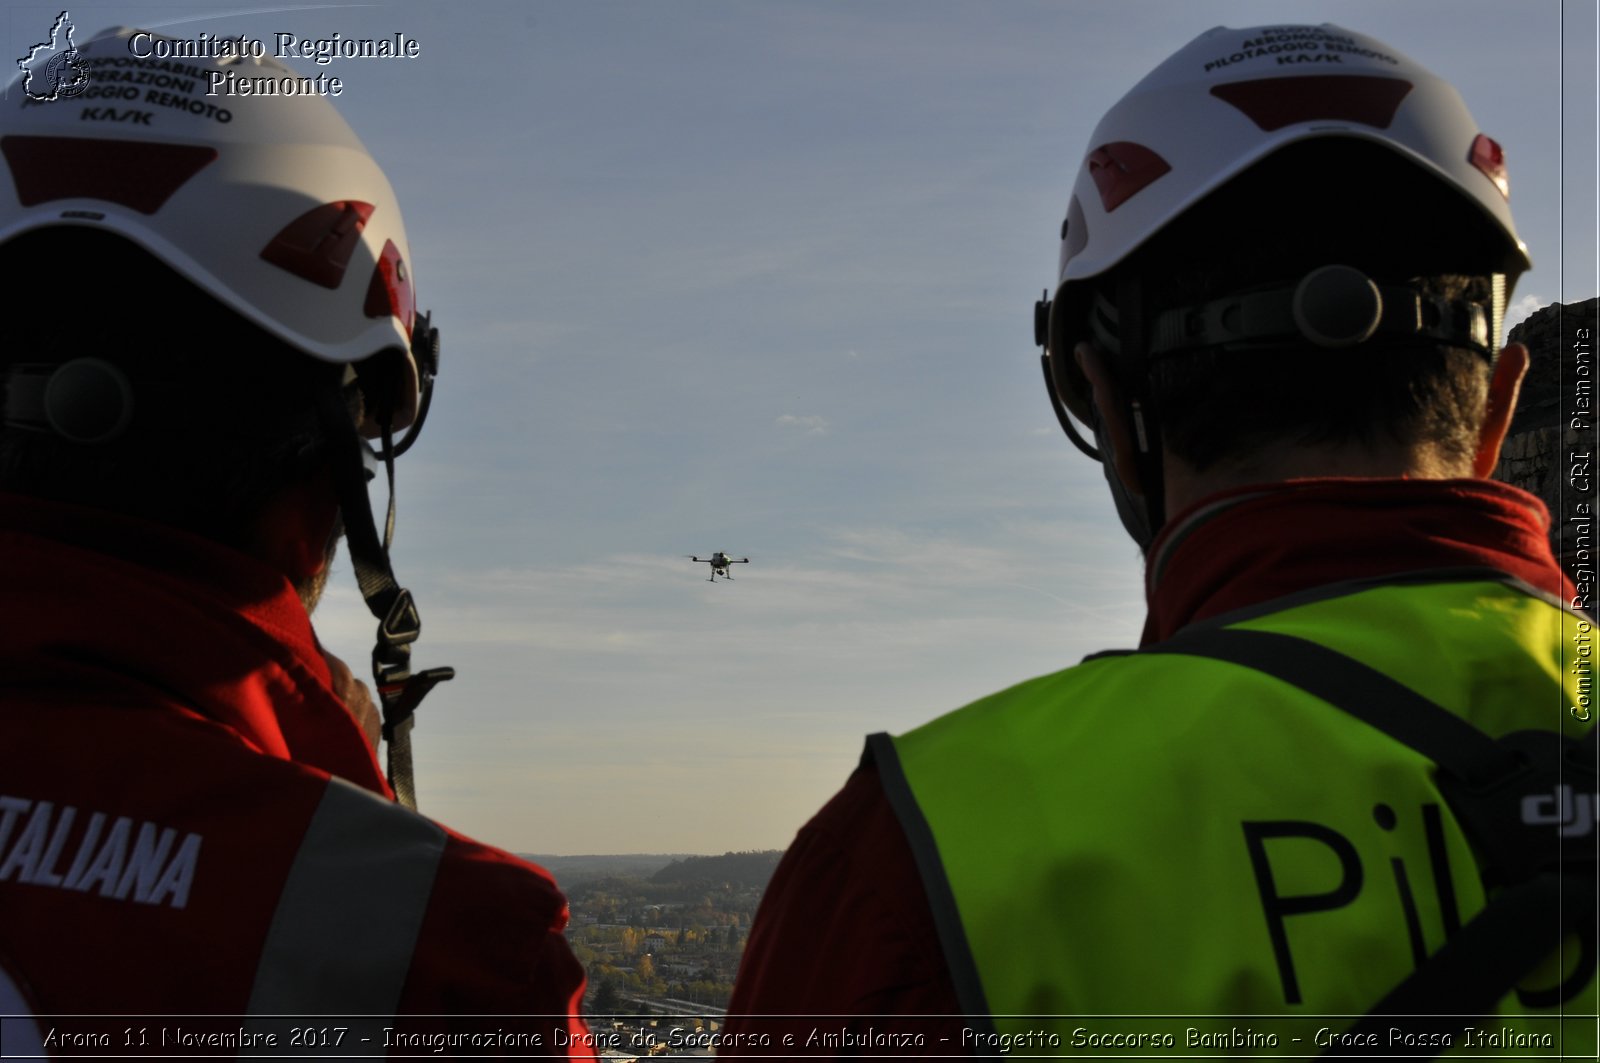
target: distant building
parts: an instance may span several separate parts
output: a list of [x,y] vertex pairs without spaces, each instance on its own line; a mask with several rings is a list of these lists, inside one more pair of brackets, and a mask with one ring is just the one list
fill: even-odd
[[1600,298],[1579,303],[1547,305],[1510,330],[1507,339],[1529,347],[1530,365],[1513,422],[1493,476],[1541,497],[1551,512],[1551,547],[1592,611],[1595,601],[1582,591],[1595,585],[1596,427],[1595,409],[1597,373],[1595,337]]

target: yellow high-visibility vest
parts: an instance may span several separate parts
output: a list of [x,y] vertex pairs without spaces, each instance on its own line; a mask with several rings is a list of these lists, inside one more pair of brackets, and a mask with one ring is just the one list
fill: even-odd
[[[1165,1050],[1315,1054],[1337,1044],[1341,1033],[1444,944],[1487,902],[1478,859],[1435,781],[1435,765],[1426,755],[1297,686],[1238,664],[1206,657],[1149,652],[1096,658],[991,696],[899,737],[872,736],[868,746],[918,861],[958,992],[967,1011],[992,1016],[989,1048],[1160,1053]],[[1496,738],[1531,728],[1579,737],[1587,732],[1593,621],[1519,583],[1480,572],[1347,585],[1198,625],[1293,635],[1369,666]],[[1596,1054],[1595,946],[1565,946],[1488,1020],[1464,1020],[1444,1048],[1468,1054]],[[1523,799],[1524,811],[1572,844],[1594,846],[1600,797],[1559,790]]]

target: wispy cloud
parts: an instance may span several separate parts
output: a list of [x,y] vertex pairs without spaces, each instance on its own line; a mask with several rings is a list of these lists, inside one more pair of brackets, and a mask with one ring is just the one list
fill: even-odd
[[801,415],[785,414],[778,417],[775,422],[779,427],[796,429],[810,435],[823,435],[828,433],[829,423],[826,418],[816,415]]

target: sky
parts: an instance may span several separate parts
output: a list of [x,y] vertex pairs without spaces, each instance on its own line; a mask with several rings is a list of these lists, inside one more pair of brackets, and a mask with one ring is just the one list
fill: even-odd
[[[906,730],[985,694],[1137,640],[1144,610],[1140,554],[1118,525],[1099,469],[1065,440],[1046,401],[1032,334],[1032,304],[1055,280],[1060,221],[1094,122],[1143,74],[1209,27],[1327,21],[1378,38],[1457,84],[1482,129],[1506,147],[1513,209],[1535,265],[1518,286],[1508,324],[1545,304],[1596,296],[1596,15],[1590,0],[1323,0],[863,0],[485,0],[322,5],[72,4],[80,34],[125,24],[182,36],[411,37],[417,58],[288,62],[344,81],[337,105],[390,176],[405,214],[418,297],[442,331],[442,368],[427,431],[399,463],[395,568],[424,617],[414,666],[453,665],[459,675],[423,703],[414,736],[419,807],[450,827],[522,854],[699,853],[781,848],[849,776],[869,732]],[[315,621],[323,641],[361,671],[374,629],[343,556]],[[10,56],[41,39],[62,6],[5,2],[1,24]],[[752,560],[716,582],[686,556],[721,550]],[[1315,224],[1307,206],[1284,202],[1285,224]]]

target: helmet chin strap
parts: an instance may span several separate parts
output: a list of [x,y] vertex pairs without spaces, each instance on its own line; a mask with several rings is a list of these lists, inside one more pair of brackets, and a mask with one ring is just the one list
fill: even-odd
[[1164,501],[1165,472],[1157,412],[1151,397],[1141,289],[1137,278],[1126,274],[1116,282],[1115,307],[1100,292],[1094,295],[1089,322],[1096,345],[1107,353],[1122,394],[1123,412],[1130,434],[1140,491],[1123,481],[1117,469],[1116,448],[1104,429],[1105,417],[1097,416],[1093,426],[1098,451],[1108,459],[1101,462],[1122,525],[1142,551],[1147,553],[1166,520]]
[[1090,403],[1091,419],[1087,421],[1094,443],[1084,440],[1059,392],[1052,359],[1067,357],[1061,338],[1052,343],[1049,336],[1050,300],[1040,300],[1035,307],[1035,337],[1044,350],[1041,360],[1046,390],[1058,421],[1071,442],[1088,457],[1101,464],[1121,523],[1143,552],[1147,553],[1164,520],[1164,476],[1158,435],[1145,382],[1135,390],[1130,383],[1126,366],[1115,355],[1129,347],[1118,326],[1120,311],[1097,292],[1090,313],[1090,326],[1097,346],[1112,356],[1122,385],[1133,397],[1124,413],[1135,434],[1135,459],[1141,475],[1141,485],[1155,485],[1157,502],[1152,506],[1147,495],[1136,494],[1121,479],[1114,461],[1106,458],[1117,453],[1097,409]]
[[383,538],[377,531],[366,484],[378,458],[365,440],[360,437],[336,389],[327,389],[319,399],[319,413],[331,445],[333,478],[342,513],[352,565],[364,600],[379,622],[372,657],[374,678],[383,716],[382,734],[388,745],[388,778],[400,804],[416,808],[415,786],[410,741],[415,711],[424,697],[436,684],[454,677],[454,668],[437,667],[414,674],[410,671],[410,650],[420,633],[420,618],[410,591],[398,585],[389,560],[395,512],[394,465],[395,450],[388,415],[381,416],[389,499]]
[[[1135,494],[1117,473],[1115,461],[1102,461],[1102,469],[1110,490],[1120,522],[1143,553],[1148,553],[1161,526],[1157,521],[1165,522],[1159,513],[1160,505],[1153,507],[1148,504],[1147,496]],[[1103,453],[1111,453],[1110,441],[1104,438],[1099,421],[1095,428],[1095,441]]]

